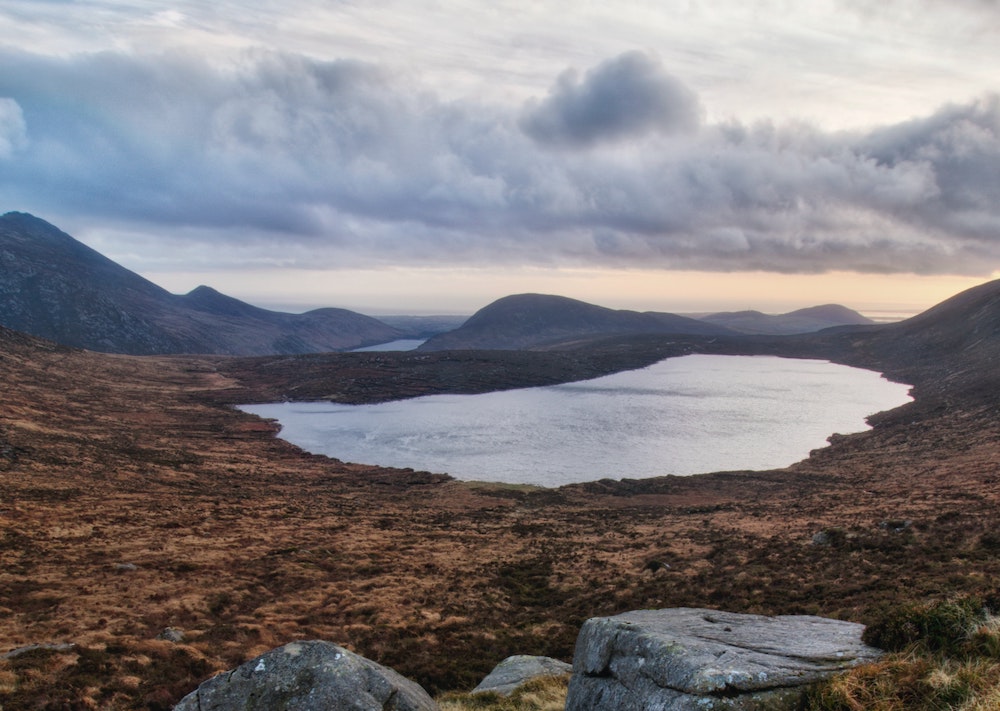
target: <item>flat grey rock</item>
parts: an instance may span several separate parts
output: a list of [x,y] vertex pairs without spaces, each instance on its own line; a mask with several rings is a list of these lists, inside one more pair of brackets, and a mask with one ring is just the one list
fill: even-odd
[[208,680],[182,699],[174,711],[337,711],[438,711],[438,706],[420,686],[389,669],[334,644],[322,641],[294,642],[268,652],[231,671],[222,673]]
[[[71,651],[77,647],[74,643],[45,643],[41,644],[33,644],[14,649],[1,655],[0,659],[14,659],[25,654],[40,650],[59,652]],[[0,711],[2,711],[2,707],[0,707]]]
[[498,664],[471,693],[492,692],[507,696],[524,684],[533,679],[548,676],[560,676],[570,674],[572,670],[572,666],[564,662],[548,657],[540,656],[516,655],[507,658]]
[[861,643],[863,625],[813,616],[759,616],[680,607],[676,609],[634,611],[612,617],[588,619],[578,637],[566,711],[683,711],[687,709],[727,709],[794,708],[805,686],[878,657],[881,652]]

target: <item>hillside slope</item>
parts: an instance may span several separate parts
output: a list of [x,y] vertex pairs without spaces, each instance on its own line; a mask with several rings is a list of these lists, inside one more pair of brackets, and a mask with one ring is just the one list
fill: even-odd
[[[494,665],[514,652],[570,659],[582,620],[629,610],[700,606],[772,614],[817,614],[868,623],[879,606],[967,593],[995,594],[1000,571],[997,513],[1000,502],[1000,393],[991,363],[1000,362],[1000,283],[966,292],[909,322],[790,337],[623,336],[564,350],[418,353],[329,353],[287,357],[122,357],[69,349],[0,328],[0,704],[5,708],[166,709],[212,674],[294,639],[329,639],[385,664],[434,691],[472,688]],[[279,397],[368,403],[437,392],[478,392],[588,377],[690,352],[761,353],[826,358],[883,370],[914,384],[915,402],[872,418],[873,430],[838,438],[789,469],[633,480],[623,467],[612,478],[555,490],[464,484],[438,474],[351,464],[307,454],[274,436],[278,427],[230,406]],[[181,642],[158,638],[169,627]]]
[[400,331],[369,317],[342,309],[322,309],[298,315],[260,309],[201,286],[186,295],[174,295],[107,258],[43,220],[24,213],[8,213],[0,217],[0,325],[68,345],[99,351],[130,354],[198,353],[248,355],[304,353],[348,349],[392,340],[400,336]]
[[903,321],[861,331],[852,336],[843,336],[851,341],[855,349],[899,372],[904,379],[913,374],[926,380],[924,387],[953,398],[958,396],[994,400],[1000,397],[1000,280],[994,280],[959,293],[923,313]]
[[729,328],[742,333],[757,334],[786,335],[819,331],[826,328],[852,325],[872,325],[874,321],[853,310],[836,303],[805,308],[782,314],[765,314],[759,311],[721,312],[699,317],[700,320]]
[[727,328],[672,314],[615,310],[560,296],[536,294],[521,294],[501,298],[475,313],[459,329],[430,338],[419,350],[499,349],[514,350],[559,344],[615,335],[638,334],[721,335],[734,333]]

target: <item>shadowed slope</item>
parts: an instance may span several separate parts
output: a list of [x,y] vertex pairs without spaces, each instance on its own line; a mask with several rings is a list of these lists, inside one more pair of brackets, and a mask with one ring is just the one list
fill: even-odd
[[65,344],[99,351],[136,354],[192,353],[256,354],[313,352],[346,349],[393,340],[401,335],[400,331],[367,316],[340,309],[323,309],[299,315],[268,311],[244,303],[202,285],[185,296],[174,295],[94,251],[41,219],[22,213],[8,213],[0,217],[0,324]]

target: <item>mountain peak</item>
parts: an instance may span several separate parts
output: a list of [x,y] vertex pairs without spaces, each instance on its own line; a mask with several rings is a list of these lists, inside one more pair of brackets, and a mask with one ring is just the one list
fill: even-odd
[[498,299],[475,313],[458,329],[431,338],[422,346],[421,350],[472,349],[523,349],[615,335],[636,334],[718,335],[733,333],[727,328],[672,314],[611,309],[563,296],[527,293],[508,296]]
[[27,213],[9,212],[0,217],[0,311],[0,325],[66,345],[99,351],[135,354],[184,353],[217,353],[239,355],[282,354],[343,350],[390,341],[400,337],[400,331],[369,317],[342,309],[311,316],[266,311],[202,285],[183,296],[175,295],[121,266],[43,220]]

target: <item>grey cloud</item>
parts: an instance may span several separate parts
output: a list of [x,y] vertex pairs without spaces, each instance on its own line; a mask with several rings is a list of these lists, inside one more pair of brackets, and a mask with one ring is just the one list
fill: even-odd
[[221,226],[250,225],[295,232],[319,230],[301,205],[330,200],[330,186],[345,192],[345,168],[367,157],[374,165],[387,150],[396,115],[404,112],[384,86],[378,69],[356,62],[316,62],[284,55],[249,53],[225,67],[196,63],[179,55],[133,57],[109,52],[65,60],[19,55],[1,57],[6,72],[0,78],[0,95],[16,96],[33,142],[21,160],[24,172],[3,182],[5,191],[30,192],[33,183],[55,183],[60,206],[157,221]]
[[[563,264],[817,272],[829,270],[981,274],[1000,268],[1000,110],[996,96],[941,109],[923,118],[863,134],[827,133],[803,124],[702,125],[694,134],[665,130],[691,125],[696,101],[679,102],[689,112],[664,124],[649,95],[664,97],[662,69],[644,55],[625,55],[600,65],[524,114],[519,108],[438,99],[411,77],[394,76],[377,66],[353,61],[322,62],[284,53],[244,53],[219,66],[172,55],[136,57],[110,53],[58,59],[0,52],[0,148],[0,205],[49,217],[78,215],[87,224],[129,225],[119,232],[159,234],[165,244],[210,234],[220,260],[247,254],[260,261],[280,256],[301,266],[415,264]],[[547,112],[563,121],[545,141],[615,140],[614,150],[542,151],[520,127]],[[648,112],[636,123],[613,112],[599,120],[587,112],[588,101],[631,93],[646,96]],[[616,95],[614,77],[646,78]]]
[[531,137],[543,144],[582,146],[640,136],[653,132],[669,133],[694,130],[700,122],[701,110],[697,95],[678,80],[667,73],[661,63],[649,55],[638,52],[628,52],[598,65],[587,72],[581,81],[575,71],[570,70],[562,74],[545,99],[528,102],[521,117],[520,126]]
[[6,158],[12,155],[15,150],[23,147],[27,142],[26,128],[22,111],[18,103],[12,99],[6,98],[0,98],[0,159]]
[[1000,97],[992,96],[968,104],[944,107],[931,116],[875,131],[860,144],[860,148],[880,165],[897,172],[904,166],[919,167],[935,176],[936,193],[913,207],[912,213],[899,215],[910,222],[930,225],[970,238],[993,242],[1000,238],[1000,213],[997,208],[997,198],[1000,194]]

